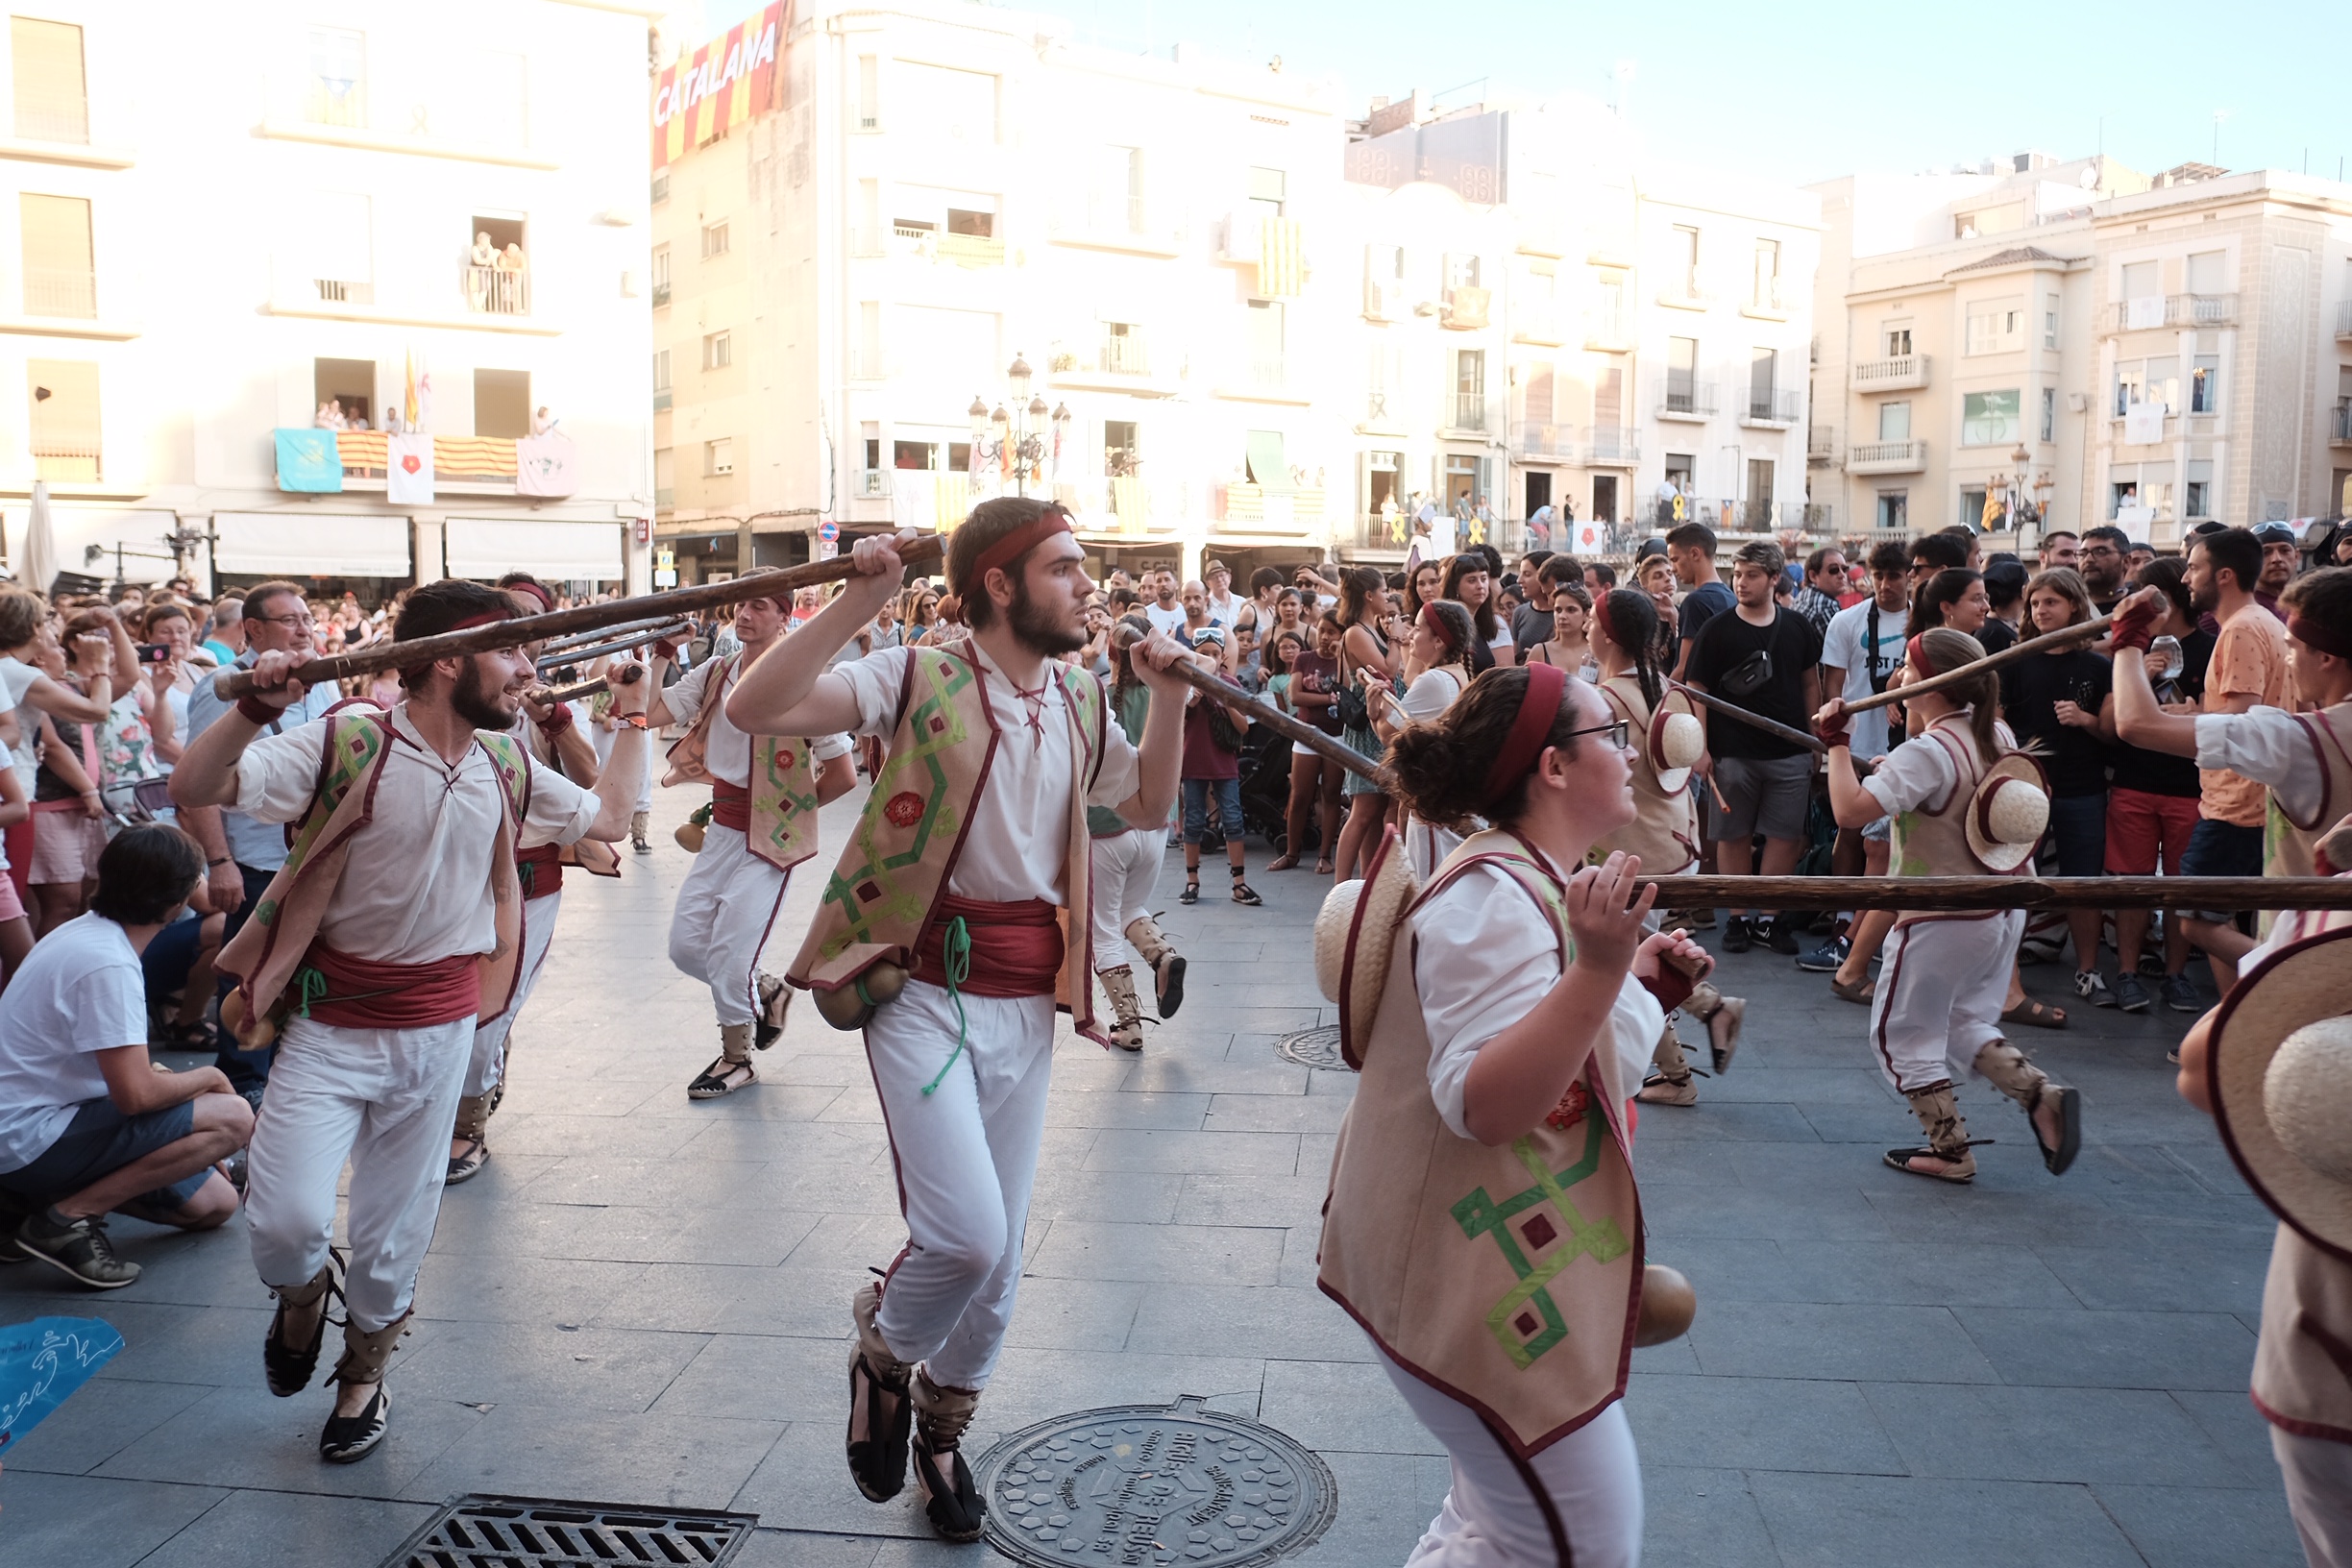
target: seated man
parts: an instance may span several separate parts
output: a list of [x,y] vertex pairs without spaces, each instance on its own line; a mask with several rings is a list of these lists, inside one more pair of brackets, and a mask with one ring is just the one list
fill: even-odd
[[88,912],[50,932],[11,981],[12,999],[0,1017],[0,1262],[41,1261],[91,1288],[112,1289],[136,1281],[140,1267],[116,1258],[103,1219],[112,1210],[188,1231],[217,1227],[238,1209],[238,1194],[212,1165],[247,1143],[254,1113],[216,1066],[173,1073],[151,1062],[141,951],[178,915],[204,876],[204,855],[192,839],[169,824],[146,824],[122,831],[99,856],[97,888]]

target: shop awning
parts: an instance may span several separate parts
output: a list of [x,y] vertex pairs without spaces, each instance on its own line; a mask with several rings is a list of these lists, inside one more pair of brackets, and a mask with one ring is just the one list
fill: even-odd
[[211,524],[218,538],[212,552],[216,572],[242,576],[359,577],[408,579],[413,574],[409,519],[404,516],[315,512],[306,509],[296,513],[214,513]]
[[446,571],[451,576],[492,580],[508,572],[524,570],[547,581],[618,580],[624,578],[624,525],[617,522],[571,522],[514,519],[472,519],[452,517],[445,522]]
[[[171,510],[87,506],[51,500],[51,515],[54,560],[60,570],[112,580],[117,568],[116,544],[125,547],[118,563],[125,581],[143,584],[162,581],[176,573],[165,540],[179,521]],[[12,502],[0,513],[0,527],[4,527],[7,557],[12,571],[23,568],[29,506]],[[102,555],[94,562],[86,554],[87,546],[99,546]]]

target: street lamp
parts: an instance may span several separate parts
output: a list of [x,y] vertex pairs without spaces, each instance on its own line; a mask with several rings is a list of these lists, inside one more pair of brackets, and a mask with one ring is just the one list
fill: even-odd
[[1041,396],[1031,397],[1032,369],[1018,354],[1005,374],[1011,413],[1003,404],[992,410],[978,395],[968,411],[971,432],[970,472],[975,480],[984,463],[1013,466],[1017,495],[1025,495],[1025,483],[1048,454],[1047,432],[1049,427],[1056,456],[1072,416],[1064,404],[1049,410]]

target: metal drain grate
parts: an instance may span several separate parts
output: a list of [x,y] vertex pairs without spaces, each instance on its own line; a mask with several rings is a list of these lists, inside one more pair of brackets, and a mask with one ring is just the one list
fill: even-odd
[[381,1568],[613,1568],[613,1564],[713,1567],[733,1559],[757,1525],[758,1515],[712,1511],[690,1512],[573,1501],[470,1494],[449,1504],[381,1563]]
[[1340,1050],[1340,1030],[1335,1024],[1291,1032],[1279,1038],[1275,1045],[1278,1056],[1295,1064],[1317,1068],[1344,1068],[1346,1065]]

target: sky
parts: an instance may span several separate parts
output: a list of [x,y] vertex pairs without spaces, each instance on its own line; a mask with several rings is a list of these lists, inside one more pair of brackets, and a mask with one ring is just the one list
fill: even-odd
[[[2352,50],[2352,9],[2319,0],[2242,0],[2237,5],[2144,0],[2129,6],[2065,0],[1977,0],[1972,5],[1873,5],[1710,0],[1597,5],[1581,0],[1046,0],[1028,9],[1066,17],[1087,40],[1164,54],[1180,38],[1226,59],[1283,59],[1285,72],[1339,78],[1348,113],[1360,116],[1373,94],[1400,97],[1418,86],[1449,105],[1569,90],[1614,102],[1618,61],[1631,61],[1629,119],[1653,156],[1798,184],[1856,172],[1908,172],[2037,149],[2065,159],[2103,152],[2147,174],[2189,161],[2352,174],[2352,97],[2342,86]],[[709,32],[760,9],[762,0],[701,0]]]

